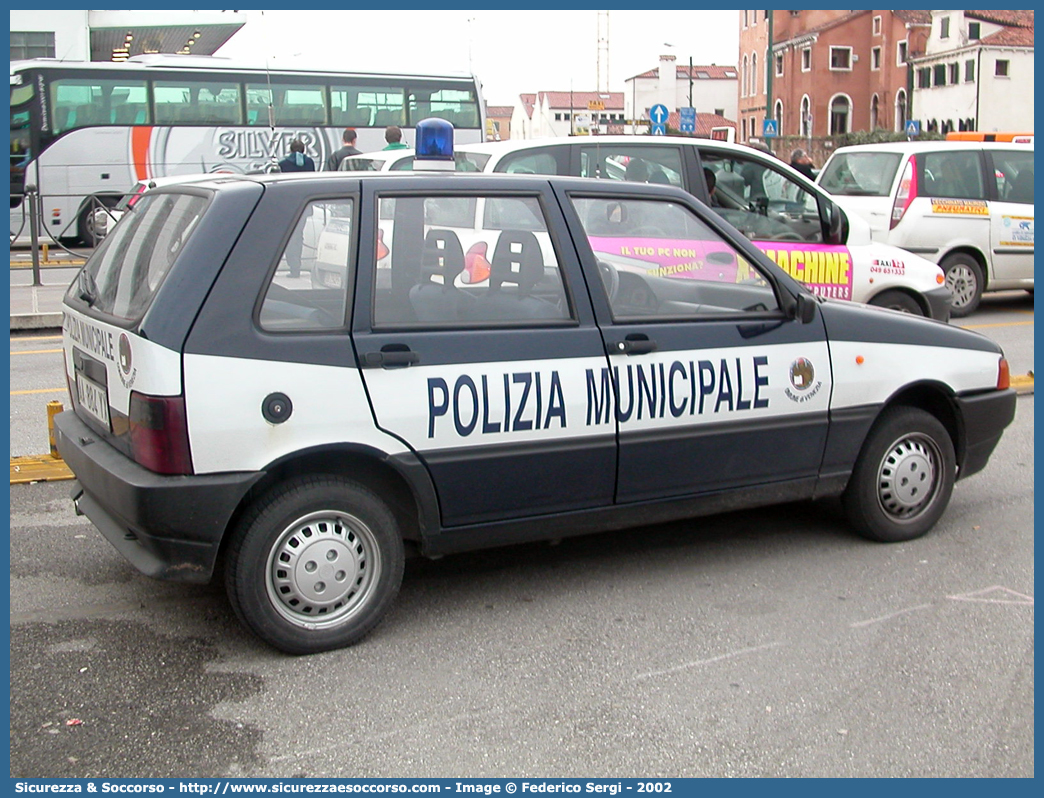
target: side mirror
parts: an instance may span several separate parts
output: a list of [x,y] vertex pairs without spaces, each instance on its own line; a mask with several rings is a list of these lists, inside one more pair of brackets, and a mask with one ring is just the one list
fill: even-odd
[[849,226],[844,212],[836,202],[826,200],[825,218],[827,230],[825,243],[829,245],[840,246],[844,245],[847,241]]

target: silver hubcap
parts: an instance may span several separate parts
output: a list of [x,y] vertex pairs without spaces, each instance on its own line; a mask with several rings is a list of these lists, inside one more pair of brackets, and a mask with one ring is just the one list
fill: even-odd
[[376,587],[381,565],[377,544],[371,529],[357,518],[344,512],[328,510],[313,513],[299,519],[286,528],[270,551],[267,567],[267,590],[274,607],[285,618],[296,625],[312,629],[329,627],[342,623],[364,605]]
[[970,266],[963,264],[956,264],[948,269],[946,276],[946,284],[952,295],[951,302],[953,306],[959,308],[967,306],[973,301],[976,290],[976,277]]
[[924,511],[936,495],[939,485],[939,465],[942,461],[941,455],[935,443],[931,438],[921,435],[908,435],[896,441],[885,454],[879,469],[878,480],[878,496],[881,506],[887,514],[898,520],[911,520]]

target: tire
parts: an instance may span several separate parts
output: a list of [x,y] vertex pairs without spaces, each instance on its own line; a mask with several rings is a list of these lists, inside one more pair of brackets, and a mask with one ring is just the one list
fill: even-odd
[[359,641],[377,625],[393,602],[401,583],[405,559],[403,543],[394,517],[385,503],[369,490],[346,478],[325,475],[299,478],[278,487],[261,497],[246,513],[233,532],[226,562],[225,583],[231,605],[244,624],[262,640],[289,654],[307,654],[341,648]]
[[945,276],[946,286],[951,290],[951,316],[956,317],[964,317],[976,310],[980,302],[984,287],[984,277],[982,267],[974,257],[965,253],[955,253],[944,258],[940,264]]
[[872,298],[869,303],[870,305],[892,309],[911,314],[921,316],[925,315],[924,311],[915,299],[909,295],[899,290],[887,290]]
[[864,445],[842,499],[842,504],[850,524],[864,537],[881,542],[898,542],[911,540],[923,535],[931,529],[946,509],[955,482],[956,468],[953,442],[943,425],[933,416],[922,410],[909,407],[895,407],[884,412],[874,425]]

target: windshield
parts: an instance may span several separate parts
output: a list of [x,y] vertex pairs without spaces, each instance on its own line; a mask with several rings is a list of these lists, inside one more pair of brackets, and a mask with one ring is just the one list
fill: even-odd
[[817,182],[829,193],[838,195],[861,196],[890,196],[894,179],[901,157],[899,153],[889,152],[862,152],[842,153],[838,152],[830,159]]

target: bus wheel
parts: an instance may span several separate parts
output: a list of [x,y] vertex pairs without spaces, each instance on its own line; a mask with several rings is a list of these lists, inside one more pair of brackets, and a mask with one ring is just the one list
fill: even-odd
[[881,542],[898,542],[911,540],[925,534],[938,521],[948,504],[955,480],[956,468],[953,442],[945,428],[935,417],[921,409],[898,406],[885,411],[874,425],[864,445],[841,501],[850,524],[864,537]]
[[99,244],[103,237],[98,230],[96,222],[96,213],[102,208],[99,203],[91,202],[87,202],[81,211],[77,223],[77,232],[79,242],[84,246],[91,247],[95,247]]
[[962,317],[969,315],[978,307],[984,287],[984,278],[982,268],[974,257],[965,253],[955,253],[944,258],[940,264],[945,276],[945,282],[951,293],[951,316]]
[[233,608],[245,625],[266,642],[289,654],[306,654],[335,649],[357,642],[375,627],[392,604],[401,583],[405,559],[403,543],[394,516],[382,500],[358,483],[331,475],[302,477],[283,484],[263,496],[247,511],[232,534],[226,562],[226,589]]

